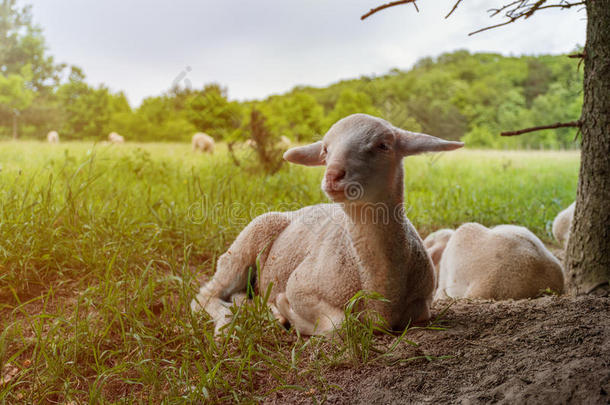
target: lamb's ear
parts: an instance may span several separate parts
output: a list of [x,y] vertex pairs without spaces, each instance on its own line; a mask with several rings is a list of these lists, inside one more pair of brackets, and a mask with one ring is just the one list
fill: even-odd
[[405,156],[428,152],[451,151],[463,147],[465,143],[461,142],[449,141],[429,135],[407,131],[401,129],[397,129],[398,138],[397,147],[400,152]]
[[285,152],[283,156],[284,160],[294,163],[309,166],[313,166],[324,165],[325,161],[322,155],[322,150],[323,144],[321,140],[312,144],[304,146],[291,148]]

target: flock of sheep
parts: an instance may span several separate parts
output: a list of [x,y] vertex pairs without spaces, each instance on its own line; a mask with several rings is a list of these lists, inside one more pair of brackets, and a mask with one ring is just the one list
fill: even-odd
[[[455,297],[472,298],[484,298],[500,300],[536,297],[542,290],[549,289],[560,294],[564,287],[563,269],[559,261],[532,232],[522,226],[508,225],[500,225],[490,229],[476,223],[465,223],[456,230],[442,229],[428,236],[423,242],[435,267],[437,279],[436,299]],[[569,207],[559,213],[553,223],[552,231],[554,236],[565,248],[569,235],[575,205],[573,202]]]
[[[213,154],[215,147],[215,142],[212,137],[204,133],[198,132],[193,135],[191,143],[193,152],[203,152]],[[115,132],[111,132],[108,136],[108,143],[121,144],[125,142],[124,137]],[[59,144],[59,136],[57,131],[50,131],[47,135],[47,142],[51,144]],[[279,141],[275,146],[278,148],[286,148],[290,147],[291,143],[290,139],[285,136],[281,136]],[[245,146],[256,147],[256,141],[250,139],[245,142]]]
[[[334,203],[310,206],[291,212],[269,212],[254,219],[238,236],[226,253],[219,258],[214,276],[203,285],[191,305],[193,311],[205,310],[214,321],[217,334],[231,319],[231,304],[241,304],[247,297],[248,269],[259,262],[261,275],[256,281],[257,290],[264,293],[270,287],[268,305],[278,321],[284,324],[288,322],[302,335],[332,334],[344,319],[344,305],[360,290],[380,293],[386,300],[370,300],[363,309],[373,310],[383,317],[388,328],[399,330],[414,322],[430,319],[430,306],[433,300],[447,298],[519,299],[537,296],[543,291],[563,292],[564,278],[561,264],[536,236],[522,226],[500,225],[490,229],[476,223],[465,223],[455,230],[443,229],[432,234],[423,241],[405,215],[403,204],[404,185],[402,159],[407,156],[426,152],[455,150],[464,144],[400,129],[381,119],[363,114],[354,114],[339,121],[327,132],[322,141],[290,149],[283,156],[287,161],[308,166],[326,166],[321,188]],[[554,236],[565,246],[574,210],[572,205],[556,217],[553,226]]]
[[[121,144],[125,142],[125,141],[124,137],[115,132],[111,132],[108,136],[108,142],[110,143],[117,144]],[[50,131],[47,135],[47,142],[51,144],[57,144],[60,142],[59,135],[57,131]]]

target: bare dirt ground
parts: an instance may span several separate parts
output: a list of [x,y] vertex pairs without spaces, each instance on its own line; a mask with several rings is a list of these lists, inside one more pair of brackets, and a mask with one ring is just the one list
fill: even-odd
[[[453,304],[442,317],[448,329],[443,331],[416,330],[406,336],[420,345],[416,348],[405,348],[401,354],[406,358],[424,354],[435,356],[453,356],[447,359],[429,361],[418,360],[397,365],[369,365],[362,367],[339,367],[326,372],[327,381],[339,387],[322,397],[311,393],[279,393],[267,400],[271,403],[310,403],[316,399],[338,404],[375,404],[448,403],[474,404],[485,403],[517,404],[607,404],[610,400],[610,296],[562,297],[548,296],[532,300],[508,301],[501,302],[461,300]],[[446,300],[435,304],[434,310],[438,314],[449,304]]]

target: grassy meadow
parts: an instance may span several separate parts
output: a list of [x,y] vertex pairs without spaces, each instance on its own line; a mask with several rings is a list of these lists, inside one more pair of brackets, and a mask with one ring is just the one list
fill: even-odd
[[[414,344],[401,336],[386,344],[372,337],[370,326],[347,322],[340,341],[332,343],[320,338],[303,339],[275,324],[264,308],[264,296],[241,308],[226,337],[214,339],[212,326],[204,315],[191,315],[189,305],[202,278],[213,274],[214,262],[251,218],[266,211],[291,209],[327,201],[319,186],[323,169],[286,165],[272,176],[234,165],[223,144],[213,156],[192,153],[188,144],[163,143],[112,145],[81,143],[50,145],[37,142],[4,142],[0,144],[0,388],[0,403],[33,403],[180,402],[198,400],[214,402],[256,401],[277,390],[311,392],[312,398],[320,402],[334,386],[324,378],[325,370],[372,361],[401,361],[391,356],[396,346]],[[405,159],[406,206],[409,218],[423,236],[439,228],[454,227],[471,220],[488,225],[510,223],[526,226],[547,243],[552,243],[550,228],[555,215],[575,199],[579,159],[578,152],[460,151]]]

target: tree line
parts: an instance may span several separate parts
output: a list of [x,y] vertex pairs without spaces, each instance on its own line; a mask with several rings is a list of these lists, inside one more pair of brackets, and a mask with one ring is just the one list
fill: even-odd
[[103,140],[111,130],[124,135],[131,141],[188,141],[194,132],[206,132],[218,140],[237,141],[251,138],[252,117],[258,117],[256,125],[278,139],[282,135],[298,142],[319,138],[335,121],[349,114],[361,112],[383,117],[398,126],[448,139],[465,141],[471,147],[498,148],[577,148],[575,128],[559,128],[508,139],[498,136],[503,131],[576,119],[581,112],[583,73],[564,55],[508,56],[492,53],[472,53],[462,50],[421,59],[409,70],[393,69],[386,74],[342,81],[323,88],[299,86],[284,94],[271,96],[263,100],[238,102],[228,99],[227,89],[216,83],[208,83],[199,88],[176,86],[160,96],[148,97],[137,107],[131,106],[123,92],[113,92],[103,85],[95,87],[87,83],[85,73],[79,67],[58,63],[48,54],[41,29],[33,24],[30,7],[18,7],[15,0],[2,0],[0,11],[0,138],[14,137],[43,139],[49,130],[59,130],[62,140]]

